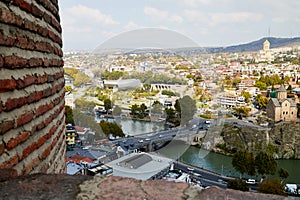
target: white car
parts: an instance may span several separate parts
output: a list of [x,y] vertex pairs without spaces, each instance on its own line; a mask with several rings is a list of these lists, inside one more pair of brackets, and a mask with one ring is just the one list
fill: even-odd
[[248,179],[246,182],[246,183],[251,184],[255,184],[256,183],[254,179]]
[[146,138],[145,141],[150,141],[150,138]]
[[188,167],[187,168],[188,170],[193,171],[195,169]]
[[143,140],[139,140],[140,143],[143,143]]

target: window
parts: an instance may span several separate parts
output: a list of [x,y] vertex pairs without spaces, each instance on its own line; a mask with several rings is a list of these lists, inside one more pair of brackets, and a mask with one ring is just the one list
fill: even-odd
[[285,113],[288,114],[288,111]]
[[290,113],[293,115],[293,112]]
[[283,112],[283,116],[285,114],[284,110]]
[[287,107],[287,104],[284,105]]

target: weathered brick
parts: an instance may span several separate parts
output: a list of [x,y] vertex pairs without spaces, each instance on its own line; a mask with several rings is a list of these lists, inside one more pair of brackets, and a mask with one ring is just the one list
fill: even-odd
[[41,91],[36,91],[38,92],[31,93],[27,99],[27,102],[30,103],[36,102],[40,100],[40,98],[41,100],[43,96],[43,92]]
[[22,155],[21,160],[22,160],[38,148],[37,146],[38,146],[35,142],[31,144],[25,148],[24,149],[22,152]]
[[43,62],[43,60],[38,58],[30,58],[28,62],[29,66],[32,67],[37,67],[42,66]]
[[27,98],[25,97],[19,97],[21,98],[8,99],[5,104],[5,111],[10,111],[14,109],[22,106],[26,104],[27,102]]
[[16,81],[17,85],[17,88],[20,89],[24,88],[35,83],[36,79],[34,76],[29,76],[29,75],[27,76],[23,79],[19,79]]
[[32,14],[39,18],[42,18],[44,14],[43,11],[42,11],[37,7],[35,5],[31,5],[32,10]]
[[0,93],[13,90],[16,89],[17,84],[15,80],[13,79],[7,79],[3,80],[0,80]]
[[17,122],[17,126],[19,127],[23,125],[28,123],[29,122],[33,120],[34,116],[34,115],[33,111],[29,111],[25,113],[18,117]]
[[1,141],[0,146],[0,157],[4,152],[5,147],[3,143]]
[[19,68],[17,67],[21,68],[25,67],[27,63],[27,59],[13,55],[9,56],[4,57],[4,66],[8,68]]
[[37,78],[37,83],[40,84],[46,83],[48,79],[48,75],[46,73],[45,75],[39,76]]
[[0,134],[3,134],[10,130],[14,128],[14,124],[15,122],[12,118],[11,120],[3,121],[0,123]]
[[31,10],[31,5],[25,1],[23,0],[12,0],[11,2],[15,5],[19,6],[21,9],[27,12],[31,12],[32,8]]
[[40,163],[41,162],[38,156],[35,158],[31,159],[31,161],[27,164],[29,165],[25,165],[25,167],[23,171],[22,170],[22,175],[24,175],[30,173],[34,167],[38,166]]
[[15,138],[11,138],[5,146],[6,149],[9,150],[13,149],[14,148],[18,145],[25,141],[30,137],[30,133],[26,131],[21,133]]
[[42,161],[43,160],[46,158],[48,158],[46,157],[50,154],[52,147],[51,149],[51,145],[49,146],[42,152],[40,157]]
[[48,107],[47,103],[46,105],[42,105],[37,108],[35,114],[36,112],[36,115],[37,117],[43,114],[49,110]]
[[4,61],[2,56],[0,56],[0,67],[1,69],[4,65]]
[[0,168],[11,168],[17,164],[19,160],[17,153],[8,160],[4,162],[0,165]]

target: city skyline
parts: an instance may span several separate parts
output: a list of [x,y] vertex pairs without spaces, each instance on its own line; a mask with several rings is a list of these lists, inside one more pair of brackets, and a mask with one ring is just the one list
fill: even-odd
[[158,28],[177,32],[191,39],[201,47],[214,46],[226,46],[250,42],[261,38],[270,36],[275,37],[298,37],[300,32],[300,16],[298,9],[300,6],[300,2],[296,0],[292,0],[285,2],[277,0],[273,1],[269,0],[260,1],[256,0],[252,1],[222,0],[187,0],[177,1],[165,0],[161,2],[153,0],[133,0],[129,2],[100,0],[64,0],[59,2],[60,6],[60,14],[63,31],[64,50],[92,50],[107,40],[124,32],[144,28]]

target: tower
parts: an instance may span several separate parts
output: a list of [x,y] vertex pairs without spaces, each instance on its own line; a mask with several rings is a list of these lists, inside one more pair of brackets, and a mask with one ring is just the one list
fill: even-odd
[[265,51],[269,51],[270,49],[270,42],[266,39],[264,43],[263,44],[263,50]]
[[282,99],[286,99],[287,97],[287,92],[284,86],[282,84],[279,89],[277,91],[277,98],[278,100]]

